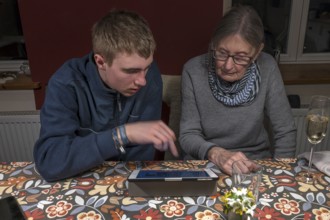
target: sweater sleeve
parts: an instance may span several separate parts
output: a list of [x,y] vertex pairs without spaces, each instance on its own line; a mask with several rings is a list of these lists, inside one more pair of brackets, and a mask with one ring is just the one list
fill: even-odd
[[115,147],[110,130],[99,132],[95,132],[88,129],[84,130],[80,128],[78,112],[78,106],[75,94],[72,88],[63,85],[59,82],[50,80],[47,89],[47,95],[41,113],[41,124],[40,137],[35,145],[34,152],[34,157],[36,166],[41,175],[48,181],[53,181],[70,177],[87,170],[100,164],[106,159],[120,154]]
[[270,66],[269,71],[269,76],[267,94],[265,105],[265,111],[270,121],[271,126],[273,134],[273,139],[274,157],[295,157],[296,141],[296,128],[292,113],[285,90],[283,82],[278,66],[274,60],[270,59],[271,63],[268,63],[267,66]]
[[201,122],[201,117],[197,106],[196,99],[194,92],[194,86],[190,74],[194,74],[190,72],[190,68],[186,65],[183,70],[182,77],[182,108],[180,124],[180,144],[185,153],[196,159],[206,159],[208,150],[216,144],[206,141],[202,131]]

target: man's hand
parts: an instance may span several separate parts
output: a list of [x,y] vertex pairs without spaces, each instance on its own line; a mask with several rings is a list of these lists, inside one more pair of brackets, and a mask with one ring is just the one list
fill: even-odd
[[165,151],[169,149],[172,154],[178,158],[179,154],[174,142],[176,139],[174,132],[163,122],[159,120],[160,121],[154,121],[138,122],[125,124],[126,133],[127,137],[131,143],[136,144],[153,144],[155,148],[161,151]]

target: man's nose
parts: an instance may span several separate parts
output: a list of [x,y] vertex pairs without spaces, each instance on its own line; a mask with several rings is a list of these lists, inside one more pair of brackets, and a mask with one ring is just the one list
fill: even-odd
[[137,78],[135,80],[135,84],[139,86],[145,86],[146,84],[146,77],[145,79],[146,75],[146,71],[141,71],[141,72],[137,74]]

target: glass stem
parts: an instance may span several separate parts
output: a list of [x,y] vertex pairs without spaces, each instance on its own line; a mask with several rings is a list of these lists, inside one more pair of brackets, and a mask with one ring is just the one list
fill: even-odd
[[310,175],[310,172],[312,164],[313,153],[315,144],[312,144],[312,145],[309,157],[308,171],[308,175]]

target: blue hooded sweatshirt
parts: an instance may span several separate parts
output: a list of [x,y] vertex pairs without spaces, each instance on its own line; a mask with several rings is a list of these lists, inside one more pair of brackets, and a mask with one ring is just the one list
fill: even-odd
[[146,76],[147,84],[131,97],[125,97],[105,85],[101,79],[93,58],[93,52],[83,57],[69,60],[55,72],[48,83],[45,101],[40,111],[41,123],[40,136],[34,147],[34,157],[37,170],[48,181],[53,181],[70,177],[97,166],[108,160],[129,160],[134,161],[153,160],[155,151],[153,145],[138,145],[126,147],[126,154],[121,155],[115,146],[112,136],[112,128],[127,123],[142,121],[159,120],[161,116],[162,94],[162,82],[160,73],[155,62],[151,64]]

